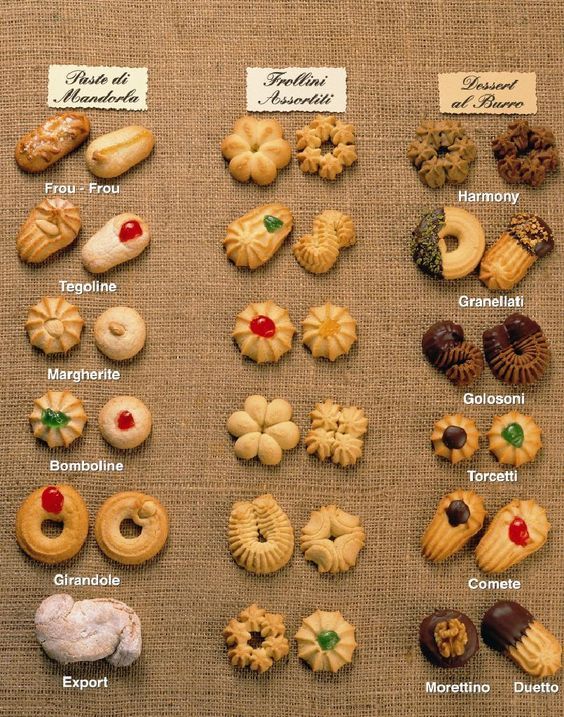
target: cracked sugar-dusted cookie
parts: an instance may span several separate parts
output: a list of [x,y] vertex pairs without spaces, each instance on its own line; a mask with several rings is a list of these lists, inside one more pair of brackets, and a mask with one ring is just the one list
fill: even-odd
[[261,674],[271,668],[275,661],[279,661],[289,653],[289,644],[285,634],[285,627],[282,614],[270,613],[253,603],[242,611],[237,618],[231,619],[225,628],[223,634],[228,650],[227,654],[230,662],[233,666],[242,669],[247,667]]
[[546,541],[551,526],[547,518],[546,511],[534,499],[526,500],[515,499],[498,511],[489,527],[476,548],[476,561],[480,569],[488,573],[500,573],[515,565],[540,549]]
[[453,464],[466,460],[473,456],[479,446],[479,433],[474,421],[460,414],[444,416],[434,424],[431,439],[435,454],[448,460]]
[[147,439],[151,431],[152,425],[152,418],[151,413],[145,404],[135,396],[124,395],[111,398],[101,409],[98,418],[99,429],[104,439],[111,445],[117,448],[127,450],[137,447]]
[[308,315],[302,323],[303,343],[308,347],[315,358],[322,357],[334,361],[340,356],[347,354],[357,339],[356,328],[356,322],[347,309],[327,302],[323,305],[311,307]]
[[270,493],[258,497],[251,501],[239,501],[234,504],[229,518],[228,533],[229,549],[236,563],[249,572],[257,574],[269,574],[280,570],[291,559],[294,548],[294,532],[288,517]]
[[318,403],[310,414],[311,422],[311,429],[305,439],[306,450],[310,454],[316,455],[320,460],[331,459],[334,464],[346,467],[355,464],[362,455],[364,442],[362,437],[367,431],[368,421],[362,409],[355,406],[342,407],[330,399],[322,403]]
[[541,436],[542,431],[532,418],[517,411],[513,410],[502,416],[496,416],[487,434],[489,441],[489,449],[501,464],[509,464],[517,467],[534,460],[542,445]]
[[58,196],[46,198],[33,209],[20,229],[16,242],[16,247],[21,260],[28,263],[41,263],[53,254],[68,246],[76,239],[81,227],[80,210],[69,201]]
[[486,512],[482,498],[474,492],[469,490],[459,489],[446,495],[440,500],[436,512],[421,539],[422,555],[427,559],[434,562],[443,561],[457,552],[477,533],[481,530],[486,516]]
[[34,436],[47,443],[50,448],[61,447],[67,447],[75,440],[82,435],[87,418],[82,402],[67,390],[61,391],[48,390],[44,395],[34,401],[34,406],[29,418]]
[[97,348],[105,355],[112,360],[121,361],[129,359],[136,355],[144,346],[146,338],[146,323],[140,315],[134,308],[123,306],[109,308],[99,316],[94,325],[94,337]]
[[290,319],[288,311],[269,300],[265,302],[249,304],[242,312],[237,315],[234,329],[232,335],[242,354],[258,363],[276,362],[287,352],[291,349],[292,338],[296,330]]
[[37,127],[22,136],[16,145],[15,154],[15,159],[20,168],[26,172],[33,173],[40,173],[67,155],[82,144],[90,134],[90,123],[86,115],[79,111],[63,111],[47,118]]
[[295,636],[298,646],[298,657],[305,661],[314,672],[323,671],[337,672],[343,666],[351,662],[357,645],[355,638],[355,627],[346,620],[339,611],[331,612],[318,610],[302,620],[302,624]]
[[347,571],[356,564],[358,555],[365,543],[365,531],[358,516],[345,512],[333,504],[322,507],[311,513],[308,523],[302,528],[300,546],[306,560],[316,563],[319,573],[338,573]]
[[81,335],[84,323],[77,307],[68,302],[62,297],[44,297],[35,305],[30,308],[25,326],[31,344],[40,349],[46,354],[66,353],[73,347],[80,343]]
[[293,223],[293,217],[289,208],[280,203],[272,203],[259,206],[232,222],[228,227],[223,243],[228,258],[238,267],[246,267],[253,270],[265,264],[278,250],[292,229]]

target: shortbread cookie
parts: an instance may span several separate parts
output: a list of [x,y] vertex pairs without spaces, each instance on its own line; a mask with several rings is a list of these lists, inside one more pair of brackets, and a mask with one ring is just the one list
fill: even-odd
[[311,513],[308,523],[302,528],[300,546],[306,559],[316,563],[319,573],[338,573],[347,571],[356,564],[358,555],[365,543],[365,532],[359,517],[341,510],[335,504],[322,507]]
[[148,157],[152,152],[155,142],[155,136],[149,129],[138,125],[130,125],[100,136],[90,143],[86,150],[85,157],[87,168],[96,176],[102,178],[113,178],[121,175]]
[[249,572],[257,574],[268,574],[276,572],[286,565],[292,556],[294,548],[294,532],[288,517],[270,494],[264,494],[251,501],[239,501],[234,504],[229,518],[228,535],[229,549],[236,563]]
[[238,119],[233,128],[233,133],[229,135],[222,141],[221,150],[225,159],[229,161],[229,170],[232,176],[240,182],[247,182],[251,180],[260,185],[270,185],[276,178],[278,171],[283,168],[290,162],[292,153],[291,147],[284,137],[284,130],[278,121],[274,119],[258,119],[253,116],[245,115]]
[[[252,670],[261,673],[271,668],[274,662],[280,660],[289,653],[289,644],[285,634],[285,627],[282,615],[267,612],[256,604],[252,604],[240,613],[237,618],[231,619],[225,628],[223,634],[228,650],[228,656],[230,663],[234,666],[242,669],[248,667]],[[252,642],[256,642],[259,646],[253,646]]]
[[82,435],[87,418],[82,402],[67,390],[61,391],[48,390],[44,395],[34,401],[34,408],[29,418],[34,436],[47,443],[50,448],[61,447],[68,447],[71,443]]
[[26,172],[35,173],[43,171],[80,146],[88,137],[90,130],[90,123],[87,117],[83,112],[66,110],[46,118],[39,126],[22,136],[16,145],[15,154],[15,159],[20,168]]
[[73,347],[79,344],[84,323],[77,307],[68,302],[62,297],[44,297],[40,302],[30,308],[25,326],[31,344],[40,349],[46,354],[66,353]]
[[444,416],[434,424],[431,436],[431,441],[436,455],[440,457],[445,458],[454,464],[473,456],[479,446],[479,433],[474,422],[461,414]]
[[129,359],[136,355],[144,346],[146,338],[146,324],[142,317],[135,309],[123,306],[109,308],[99,316],[94,325],[94,337],[96,345],[101,352],[109,358],[117,361],[121,361]]
[[311,351],[315,358],[322,357],[334,361],[340,356],[347,354],[357,338],[356,329],[356,322],[345,307],[339,307],[328,302],[321,306],[311,307],[308,315],[302,323],[303,342]]
[[291,404],[282,399],[275,399],[269,403],[265,397],[258,395],[248,396],[245,401],[244,410],[235,412],[228,418],[227,429],[237,440],[234,445],[234,450],[237,457],[246,460],[250,460],[256,457],[265,465],[277,465],[282,459],[283,451],[295,448],[299,442],[300,436],[300,431],[297,425],[291,421],[293,410]]
[[249,304],[236,318],[235,326],[232,334],[242,354],[259,363],[276,362],[287,352],[291,349],[292,338],[296,330],[290,319],[288,312],[270,300],[265,302]]
[[134,214],[126,212],[112,218],[88,240],[82,249],[82,261],[85,268],[92,273],[102,273],[120,264],[127,262],[140,255],[148,246],[150,239],[149,227],[142,218]]
[[557,638],[535,619],[532,614],[517,602],[504,600],[496,603],[485,614],[482,620],[482,638],[489,647],[504,654],[514,662],[525,672],[535,677],[552,676],[560,670],[562,665],[562,647]]
[[351,662],[357,645],[355,638],[355,627],[344,619],[340,611],[330,612],[318,610],[302,620],[302,624],[295,636],[298,646],[298,657],[305,661],[314,672],[323,671],[337,672],[343,666]]
[[311,422],[311,429],[305,439],[306,450],[310,454],[314,454],[321,460],[331,459],[333,463],[345,467],[355,464],[362,455],[363,449],[363,436],[367,430],[368,421],[362,409],[354,406],[342,407],[328,398],[324,403],[318,403],[310,414]]
[[99,429],[104,439],[111,445],[117,448],[126,450],[135,448],[144,442],[150,434],[152,426],[152,417],[150,411],[142,401],[135,397],[127,395],[111,398],[100,411],[98,418]]
[[[324,115],[318,114],[311,123],[296,132],[297,147],[298,151],[297,158],[302,172],[313,174],[318,173],[323,179],[335,180],[345,167],[351,166],[357,159],[355,132],[354,126],[336,119],[334,115]],[[329,142],[334,146],[330,152],[322,153],[322,144]]]
[[435,515],[421,538],[422,555],[427,559],[434,562],[441,562],[460,550],[483,526],[486,514],[482,498],[472,491],[459,489],[442,498],[438,505]]
[[272,203],[259,206],[232,222],[228,227],[223,243],[228,258],[238,267],[246,267],[253,270],[265,264],[278,250],[292,229],[293,219],[291,212],[285,205],[278,203]]
[[301,237],[294,245],[292,250],[299,264],[309,272],[317,274],[327,272],[334,264],[338,258],[340,249],[349,247],[356,243],[356,236],[354,224],[350,216],[335,210],[326,210],[314,218],[313,225],[313,233]]
[[535,459],[536,455],[542,446],[541,435],[542,431],[532,418],[514,410],[502,416],[496,416],[488,433],[489,443],[489,449],[501,464],[508,464],[518,467]]
[[33,209],[20,229],[16,242],[16,246],[20,259],[29,263],[41,263],[53,254],[68,246],[76,239],[81,227],[80,210],[69,201],[58,196],[46,198]]
[[482,538],[476,549],[476,561],[481,570],[488,573],[500,573],[517,564],[541,548],[546,541],[551,527],[546,515],[546,511],[534,500],[524,500],[514,499],[497,513],[488,529]]
[[464,666],[479,649],[479,641],[475,626],[468,616],[456,610],[440,610],[428,616],[421,622],[419,632],[419,640],[422,653],[432,664],[442,668],[456,668]]

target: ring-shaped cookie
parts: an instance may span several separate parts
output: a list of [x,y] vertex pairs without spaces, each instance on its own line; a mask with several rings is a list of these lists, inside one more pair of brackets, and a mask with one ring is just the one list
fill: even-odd
[[[51,485],[38,488],[27,497],[18,510],[16,518],[16,538],[19,545],[30,557],[47,564],[54,564],[70,559],[80,551],[86,539],[88,531],[88,512],[86,504],[78,492],[71,485]],[[63,523],[63,530],[59,535],[52,537],[45,534],[42,529],[43,522],[48,521]]]
[[[133,491],[118,493],[107,499],[98,511],[95,526],[95,536],[100,548],[108,557],[122,564],[135,565],[148,561],[162,549],[168,537],[169,523],[167,512],[163,505],[154,497],[138,492]],[[120,526],[124,520],[131,520],[143,529],[138,536],[131,538],[121,535]]]

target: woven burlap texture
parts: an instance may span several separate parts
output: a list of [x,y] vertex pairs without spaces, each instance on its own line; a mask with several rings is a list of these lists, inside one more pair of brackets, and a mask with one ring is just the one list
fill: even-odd
[[[484,646],[467,667],[448,673],[434,668],[420,656],[416,635],[421,618],[439,607],[458,607],[478,624],[485,609],[502,597],[517,598],[563,640],[564,626],[560,598],[564,587],[561,476],[562,442],[562,210],[560,178],[554,175],[538,191],[522,186],[519,208],[539,212],[555,229],[557,252],[535,265],[516,292],[525,295],[525,312],[539,321],[554,347],[551,367],[537,388],[526,389],[526,406],[544,430],[544,447],[534,463],[521,469],[518,484],[478,484],[490,514],[514,497],[535,498],[546,507],[553,527],[546,547],[509,573],[523,582],[520,592],[468,590],[467,579],[479,575],[469,548],[439,568],[423,562],[418,540],[441,495],[460,486],[470,487],[465,465],[453,467],[435,458],[428,444],[432,422],[446,412],[464,411],[486,432],[496,408],[463,406],[463,394],[421,358],[420,334],[438,318],[460,320],[472,341],[511,312],[501,309],[460,309],[458,295],[490,296],[474,275],[449,285],[426,278],[410,261],[407,238],[425,209],[457,202],[457,187],[423,188],[404,153],[420,120],[438,117],[437,73],[464,70],[536,71],[538,79],[538,123],[551,126],[563,147],[561,48],[563,9],[560,2],[348,0],[339,3],[205,0],[47,3],[4,1],[0,54],[4,88],[1,110],[2,324],[2,552],[4,560],[1,628],[4,659],[0,715],[29,717],[59,715],[243,717],[281,715],[434,717],[445,714],[554,715],[561,712],[560,695],[514,696],[512,680],[527,679],[509,662]],[[23,175],[11,158],[16,139],[46,116],[47,73],[50,62],[149,67],[148,112],[89,111],[94,136],[130,123],[145,123],[157,135],[154,156],[121,178],[119,196],[76,195],[84,223],[77,246],[34,269],[18,261],[13,240],[28,211],[43,197],[43,182],[82,184],[91,181],[81,149],[40,176]],[[301,173],[294,158],[271,187],[244,186],[230,178],[218,145],[244,110],[246,66],[346,66],[348,77],[348,119],[357,127],[359,162],[333,184]],[[91,532],[83,551],[65,566],[46,567],[29,559],[16,547],[13,519],[20,503],[35,486],[66,480],[81,490],[93,517],[108,494],[135,488],[156,495],[170,509],[171,529],[168,547],[149,565],[128,569],[104,559]],[[363,518],[368,540],[355,569],[341,576],[319,575],[297,549],[290,564],[272,577],[252,577],[230,560],[224,532],[232,502],[272,491],[299,533],[311,510],[333,502]],[[342,470],[307,456],[302,443],[275,469],[236,460],[224,421],[252,392],[289,400],[304,434],[312,405],[326,398],[363,406],[370,421],[363,460],[353,470]],[[43,597],[58,591],[52,580],[57,571],[73,575],[116,574],[122,581],[118,588],[67,589],[77,598],[111,596],[128,602],[142,617],[144,647],[139,662],[118,672],[103,663],[63,667],[48,659],[35,641],[32,615]],[[59,279],[89,281],[79,259],[80,245],[112,216],[123,211],[137,211],[151,223],[154,241],[142,257],[103,276],[119,283],[118,293],[73,297],[87,323],[81,345],[66,358],[47,358],[30,347],[23,328],[28,307],[45,295],[59,295]],[[251,601],[285,615],[289,636],[314,609],[339,610],[357,627],[358,646],[353,664],[334,675],[316,675],[298,661],[294,641],[288,661],[260,677],[230,668],[221,635],[225,623]],[[258,366],[243,359],[229,337],[235,314],[250,302],[271,299],[287,308],[297,326],[311,306],[327,301],[347,306],[358,321],[359,341],[347,357],[332,363],[313,359],[295,336],[293,349],[275,366]],[[141,448],[125,456],[125,474],[50,474],[48,459],[119,460],[120,454],[107,446],[96,429],[96,414],[108,397],[125,392],[139,396],[153,410],[154,433]],[[47,383],[47,366],[96,369],[115,366],[95,349],[91,326],[100,312],[118,303],[136,307],[148,322],[148,341],[142,353],[121,368],[120,382]],[[256,273],[237,270],[224,256],[221,241],[228,223],[257,204],[277,200],[293,210],[296,229],[275,257]],[[90,420],[84,436],[69,451],[53,453],[32,438],[27,420],[32,401],[48,388],[73,390],[84,401]],[[358,245],[345,251],[329,274],[315,277],[303,271],[291,254],[291,243],[309,231],[315,215],[328,207],[350,212],[358,228]],[[471,116],[462,119],[479,152],[464,188],[473,191],[514,191],[498,176],[489,143],[507,124],[509,117]],[[464,205],[480,218],[491,243],[514,211],[507,204]],[[425,681],[490,683],[490,694],[452,697],[425,695]],[[109,677],[109,688],[80,692],[62,688],[62,676]],[[290,141],[311,113],[279,114]],[[486,371],[473,390],[477,393],[510,393]],[[497,469],[484,441],[471,466],[484,472]]]

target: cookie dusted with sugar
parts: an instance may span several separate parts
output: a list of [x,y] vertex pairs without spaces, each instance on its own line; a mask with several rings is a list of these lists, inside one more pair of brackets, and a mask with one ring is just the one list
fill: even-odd
[[292,229],[293,223],[293,215],[287,206],[278,203],[260,205],[234,221],[228,226],[223,243],[227,256],[237,267],[244,267],[254,270],[268,262],[278,250]]
[[290,319],[288,311],[269,300],[265,302],[249,304],[236,318],[235,326],[232,335],[243,355],[258,363],[276,362],[287,352],[291,349],[292,338],[296,330]]

